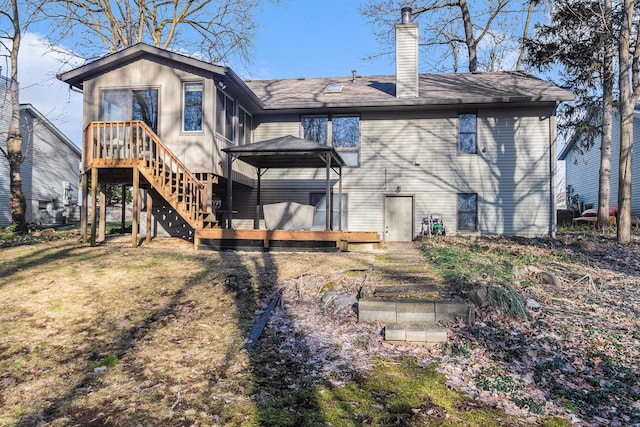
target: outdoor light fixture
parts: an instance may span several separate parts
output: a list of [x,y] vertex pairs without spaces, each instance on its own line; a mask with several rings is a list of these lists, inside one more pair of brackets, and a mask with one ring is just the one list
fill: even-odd
[[227,86],[224,81],[219,81],[218,84],[219,88],[223,90],[224,90],[228,87]]

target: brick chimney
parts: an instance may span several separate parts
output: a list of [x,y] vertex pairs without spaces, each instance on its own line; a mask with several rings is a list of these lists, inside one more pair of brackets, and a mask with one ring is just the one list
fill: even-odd
[[396,98],[416,98],[419,96],[418,75],[418,24],[410,21],[412,10],[410,7],[401,8],[402,18],[401,22],[395,25],[396,57]]

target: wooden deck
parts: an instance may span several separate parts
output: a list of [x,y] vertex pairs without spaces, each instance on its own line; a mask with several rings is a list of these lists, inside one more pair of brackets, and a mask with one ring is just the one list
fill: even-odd
[[298,230],[294,231],[284,230],[261,230],[207,229],[195,230],[194,245],[195,249],[210,249],[214,250],[225,249],[269,251],[273,250],[290,251],[300,250],[323,251],[349,251],[349,245],[358,245],[367,244],[378,248],[380,244],[380,238],[377,232],[354,232]]

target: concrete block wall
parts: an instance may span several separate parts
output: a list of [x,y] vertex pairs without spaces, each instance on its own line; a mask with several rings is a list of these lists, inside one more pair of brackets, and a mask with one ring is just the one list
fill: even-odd
[[470,325],[474,322],[474,307],[470,304],[451,301],[390,300],[370,298],[358,300],[358,322],[370,322],[377,321],[386,323],[384,331],[385,340],[392,342],[407,342],[431,345],[447,341],[446,329],[438,324],[453,321],[461,318]]

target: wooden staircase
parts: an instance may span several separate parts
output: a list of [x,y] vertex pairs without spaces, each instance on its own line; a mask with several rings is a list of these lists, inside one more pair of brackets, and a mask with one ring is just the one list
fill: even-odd
[[164,144],[151,128],[143,121],[114,121],[112,122],[92,122],[85,131],[85,171],[91,167],[104,168],[136,168],[146,180],[194,230],[217,228],[218,223],[214,217],[211,205],[211,182],[198,179]]

